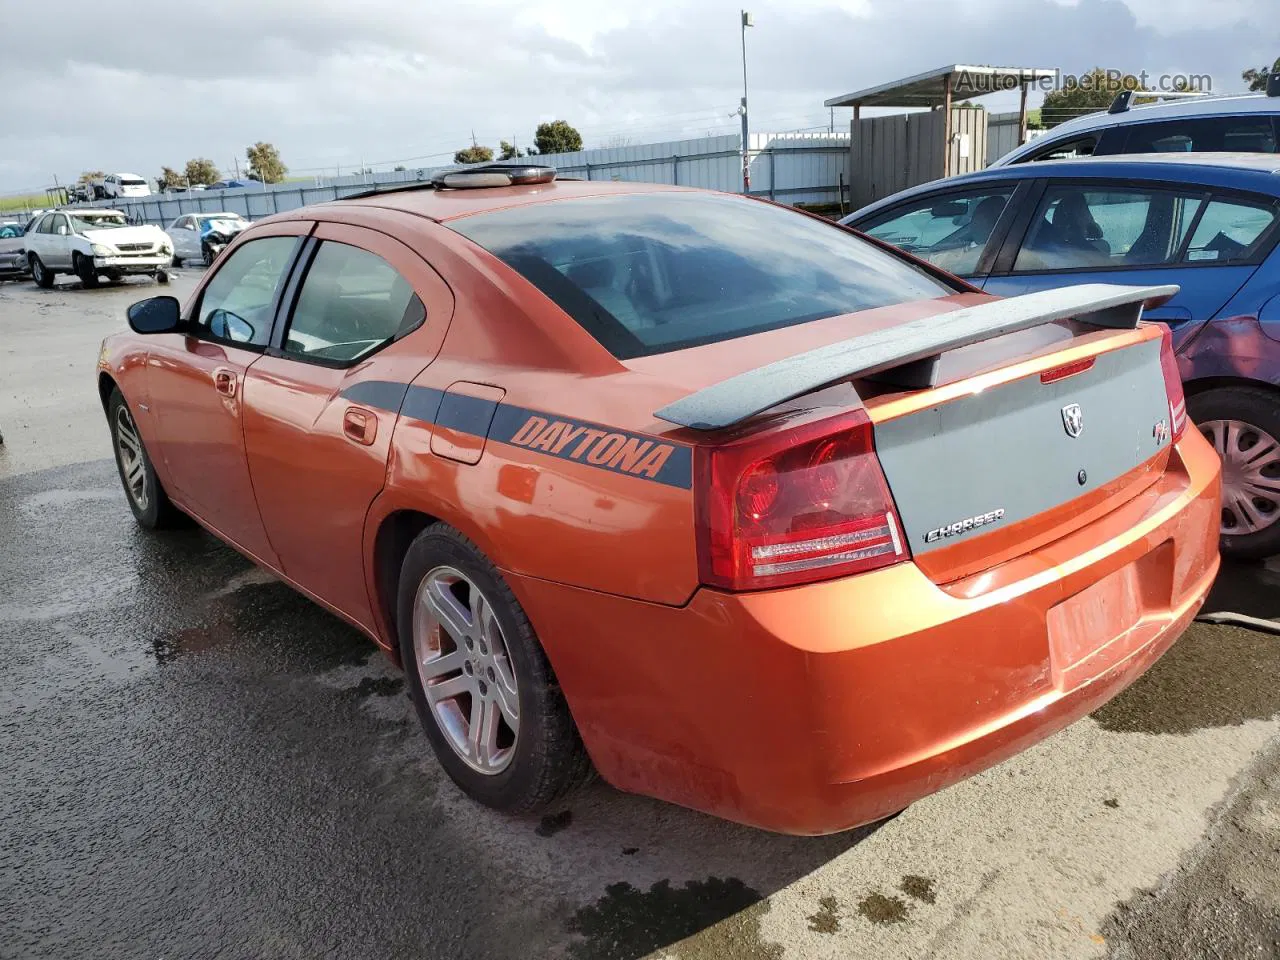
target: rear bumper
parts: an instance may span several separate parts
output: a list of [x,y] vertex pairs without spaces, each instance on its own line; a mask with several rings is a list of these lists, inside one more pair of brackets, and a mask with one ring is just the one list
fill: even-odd
[[909,562],[861,576],[784,590],[732,595],[702,588],[684,608],[673,608],[507,575],[547,650],[594,763],[613,785],[768,829],[799,834],[829,833],[873,821],[1018,752],[1100,706],[1143,673],[1179,636],[1202,604],[1218,568],[1219,468],[1217,457],[1196,430],[1189,430],[1156,483],[1110,514],[1016,561],[1021,577],[984,592],[982,575],[940,588]]

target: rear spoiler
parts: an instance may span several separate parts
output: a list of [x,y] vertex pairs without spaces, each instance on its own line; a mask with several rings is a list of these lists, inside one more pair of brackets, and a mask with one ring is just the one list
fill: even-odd
[[737,424],[778,404],[839,381],[855,377],[868,378],[894,369],[895,382],[922,389],[936,385],[940,357],[943,352],[1063,319],[1072,319],[1104,328],[1135,329],[1145,306],[1155,307],[1178,293],[1178,285],[1134,286],[1095,283],[1066,287],[1011,297],[922,318],[798,354],[730,378],[682,398],[655,412],[655,418],[697,430],[717,430]]

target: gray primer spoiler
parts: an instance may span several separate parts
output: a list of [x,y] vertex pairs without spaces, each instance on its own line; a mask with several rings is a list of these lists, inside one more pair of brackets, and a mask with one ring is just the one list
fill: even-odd
[[868,377],[912,364],[921,365],[910,377],[913,387],[934,386],[939,357],[946,351],[1059,320],[1071,318],[1104,328],[1129,329],[1136,327],[1144,305],[1156,306],[1178,293],[1178,285],[1138,286],[1093,283],[1054,289],[1004,299],[918,319],[802,353],[735,376],[680,399],[655,412],[657,419],[699,430],[716,430],[737,424],[776,405],[819,388],[852,377]]

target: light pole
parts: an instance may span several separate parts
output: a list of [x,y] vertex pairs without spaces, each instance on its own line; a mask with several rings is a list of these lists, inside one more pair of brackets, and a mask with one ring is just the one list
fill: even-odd
[[743,95],[741,99],[740,111],[742,128],[741,137],[743,193],[747,194],[750,190],[748,106],[747,93],[747,65],[745,41],[745,30],[754,25],[752,16],[749,12],[741,10],[741,28],[743,71]]

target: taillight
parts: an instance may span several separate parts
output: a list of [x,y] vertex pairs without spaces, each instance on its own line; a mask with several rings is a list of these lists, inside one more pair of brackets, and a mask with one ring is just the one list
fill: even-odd
[[1167,325],[1161,323],[1161,365],[1169,405],[1171,434],[1173,442],[1177,442],[1181,437],[1186,426],[1187,416],[1185,397],[1174,351],[1171,330]]
[[893,501],[875,452],[872,426],[865,412],[860,409],[838,417],[772,431],[727,443],[696,448],[697,533],[701,582],[734,591],[793,585],[862,572],[901,561],[909,556],[903,543]]

